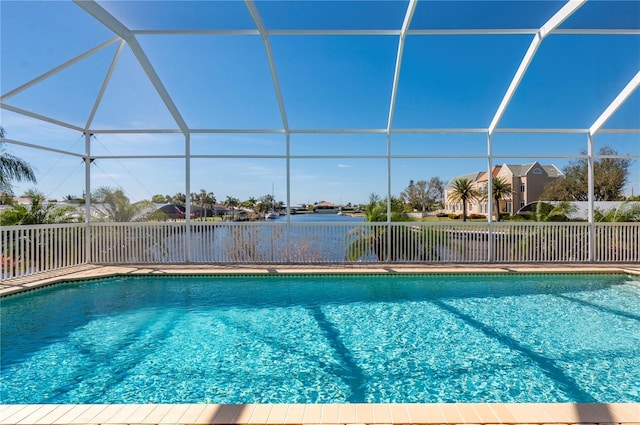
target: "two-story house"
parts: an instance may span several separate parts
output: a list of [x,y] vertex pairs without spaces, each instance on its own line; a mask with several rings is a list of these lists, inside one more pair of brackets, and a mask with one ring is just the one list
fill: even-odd
[[[542,165],[536,161],[528,164],[504,164],[500,166],[493,166],[492,177],[498,178],[511,185],[511,196],[500,201],[500,212],[514,213],[529,203],[539,200],[545,186],[554,180],[565,176],[555,165]],[[467,209],[467,214],[479,214],[486,215],[488,211],[488,204],[487,197],[489,180],[488,173],[484,171],[457,176],[452,179],[445,189],[445,212],[458,214],[462,212],[462,202],[451,200],[451,194],[453,190],[453,185],[456,180],[465,178],[472,182],[472,186],[480,194],[479,198],[468,202]]]

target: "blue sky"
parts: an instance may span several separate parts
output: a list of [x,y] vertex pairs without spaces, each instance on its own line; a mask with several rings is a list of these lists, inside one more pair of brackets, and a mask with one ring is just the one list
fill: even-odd
[[[398,44],[398,35],[286,35],[278,31],[269,37],[290,133],[290,191],[292,204],[322,201],[365,203],[370,193],[387,194],[387,169],[391,169],[391,193],[397,195],[413,180],[451,177],[487,168],[487,136],[483,133],[392,133],[388,164],[386,135]],[[140,44],[189,128],[235,130],[221,134],[191,134],[191,192],[207,189],[222,201],[229,195],[244,199],[274,193],[277,199],[286,200],[287,181],[286,136],[263,40],[258,35],[178,35],[136,34]],[[497,128],[588,128],[640,69],[640,1],[589,1],[558,28],[562,29],[631,29],[636,33],[621,35],[552,34],[545,38]],[[404,48],[391,131],[432,128],[487,128],[532,39],[533,34],[425,35],[408,33]],[[0,1],[1,35],[0,93],[4,94],[115,36],[112,32],[71,1]],[[91,151],[96,156],[175,156],[161,159],[98,158],[91,167],[92,186],[122,187],[132,200],[149,199],[152,195],[185,192],[185,159],[183,134],[97,134],[92,138]],[[267,30],[398,30],[402,25],[408,1],[256,1],[256,5]],[[84,128],[118,46],[113,44],[6,100],[6,104]],[[419,1],[409,30],[540,28],[565,3],[558,1]],[[95,129],[178,129],[176,124],[130,49],[124,46],[90,128]],[[256,30],[244,2],[104,1],[99,4],[132,30]],[[587,134],[494,134],[494,164],[539,162],[563,167],[569,160],[562,155],[576,155],[587,148]],[[38,189],[52,199],[81,194],[84,188],[84,167],[81,158],[9,144],[10,151],[32,163],[38,171]],[[83,154],[85,141],[81,133],[0,108],[0,120],[10,139]],[[608,144],[622,154],[636,155],[626,193],[640,194],[640,134],[596,134],[595,149]],[[640,129],[640,93],[638,89],[603,127],[607,129]],[[302,130],[372,130],[365,134],[307,134]],[[16,186],[18,195],[33,185]],[[270,130],[262,135],[252,130]]]

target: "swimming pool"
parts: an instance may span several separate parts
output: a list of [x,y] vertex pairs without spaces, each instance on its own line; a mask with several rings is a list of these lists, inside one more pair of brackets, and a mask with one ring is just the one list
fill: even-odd
[[56,286],[6,298],[1,301],[1,363],[0,398],[3,403],[280,403],[428,402],[640,402],[640,285],[621,275],[517,275],[375,276],[131,277],[106,279]]

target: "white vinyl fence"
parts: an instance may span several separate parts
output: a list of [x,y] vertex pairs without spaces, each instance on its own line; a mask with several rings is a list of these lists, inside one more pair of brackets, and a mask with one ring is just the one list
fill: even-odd
[[584,263],[588,262],[625,263],[640,262],[640,223],[516,223],[512,222],[488,223],[334,223],[202,222],[172,223],[101,223],[2,227],[0,231],[2,262],[1,276],[3,280],[87,263],[106,264],[255,263],[294,264],[355,263],[550,263]]

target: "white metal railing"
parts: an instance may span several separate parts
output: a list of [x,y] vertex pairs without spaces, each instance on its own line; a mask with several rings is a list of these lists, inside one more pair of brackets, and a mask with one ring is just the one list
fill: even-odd
[[219,263],[377,263],[447,263],[614,262],[640,262],[640,223],[539,223],[519,222],[477,223],[420,222],[384,223],[191,222],[193,223],[107,223],[18,226],[3,227],[0,231],[2,262],[2,280],[87,263],[120,264]]
[[493,240],[494,262],[589,262],[589,223],[566,223],[493,223]]
[[[141,264],[158,263],[182,263],[186,261],[185,250],[187,227],[186,223],[92,223],[90,227],[90,258],[92,263],[122,264],[131,263]],[[198,228],[194,225],[191,232]]]
[[0,238],[1,246],[0,251],[1,265],[0,276],[3,280],[82,264],[86,263],[85,248],[85,226],[81,224],[60,224],[56,225],[4,226],[0,229]]
[[595,235],[594,240],[595,256],[594,261],[599,262],[640,262],[640,223],[602,223],[595,226]]

